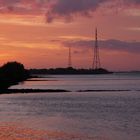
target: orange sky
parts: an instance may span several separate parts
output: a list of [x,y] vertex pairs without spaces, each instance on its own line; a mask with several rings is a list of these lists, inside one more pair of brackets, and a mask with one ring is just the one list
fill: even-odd
[[[28,68],[39,68],[62,67],[67,67],[68,63],[68,47],[65,43],[74,41],[77,44],[77,41],[85,41],[94,40],[94,31],[95,27],[98,27],[98,36],[99,40],[105,41],[110,39],[122,41],[124,42],[124,46],[119,46],[119,43],[115,44],[111,44],[113,48],[104,48],[100,47],[100,52],[101,62],[102,66],[108,69],[113,70],[140,70],[140,30],[140,12],[139,7],[132,6],[116,11],[115,9],[111,9],[104,11],[106,8],[98,8],[92,13],[93,15],[88,17],[78,14],[73,16],[71,20],[64,20],[71,17],[67,16],[63,20],[63,16],[54,17],[53,21],[47,24],[44,14],[38,12],[30,14],[31,13],[22,14],[13,12],[0,12],[0,61],[1,65],[9,61],[18,61],[24,64]],[[73,67],[84,68],[91,68],[93,56],[92,47],[88,46],[80,47],[79,45],[73,45],[72,48],[72,61]],[[134,46],[129,44],[137,42],[137,46],[133,47]],[[107,45],[102,47],[108,47]]]

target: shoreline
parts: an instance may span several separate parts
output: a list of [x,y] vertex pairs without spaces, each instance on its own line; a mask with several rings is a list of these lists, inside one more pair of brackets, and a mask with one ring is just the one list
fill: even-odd
[[0,94],[8,94],[21,93],[37,93],[44,92],[42,93],[47,92],[71,92],[67,90],[57,89],[5,89],[7,90],[2,90],[1,89]]
[[[9,94],[24,93],[42,93],[40,92],[45,93],[51,92],[52,93],[68,92],[81,92],[79,93],[86,92],[125,92],[129,91],[127,92],[132,91],[134,90],[127,90],[128,89],[124,90],[79,90],[73,91],[61,89],[7,89],[5,90],[0,90],[0,94]],[[140,91],[140,90],[135,90],[136,91]]]

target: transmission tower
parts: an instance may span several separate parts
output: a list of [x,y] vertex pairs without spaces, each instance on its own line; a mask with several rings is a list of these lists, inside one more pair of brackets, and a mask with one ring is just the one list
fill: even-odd
[[72,67],[72,63],[71,56],[71,47],[69,45],[69,51],[68,62],[68,66],[69,68]]
[[98,35],[97,28],[95,30],[95,44],[93,52],[94,50],[94,56],[93,60],[92,69],[97,69],[101,68],[100,58],[99,53],[98,39]]

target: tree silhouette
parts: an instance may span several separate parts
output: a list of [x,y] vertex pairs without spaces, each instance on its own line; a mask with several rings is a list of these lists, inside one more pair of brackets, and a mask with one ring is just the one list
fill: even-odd
[[8,63],[3,65],[0,69],[0,90],[6,89],[10,86],[18,83],[19,82],[26,80],[29,76],[29,72],[24,68],[23,64],[16,62],[8,62]]

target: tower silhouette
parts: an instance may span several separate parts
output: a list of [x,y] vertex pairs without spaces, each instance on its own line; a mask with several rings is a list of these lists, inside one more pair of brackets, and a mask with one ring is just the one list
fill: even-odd
[[69,51],[68,62],[68,66],[69,68],[72,67],[72,63],[71,56],[71,47],[69,45]]
[[93,60],[92,69],[97,69],[101,68],[100,58],[99,51],[98,40],[98,36],[97,27],[95,30],[95,45],[93,50],[94,52],[94,56]]

